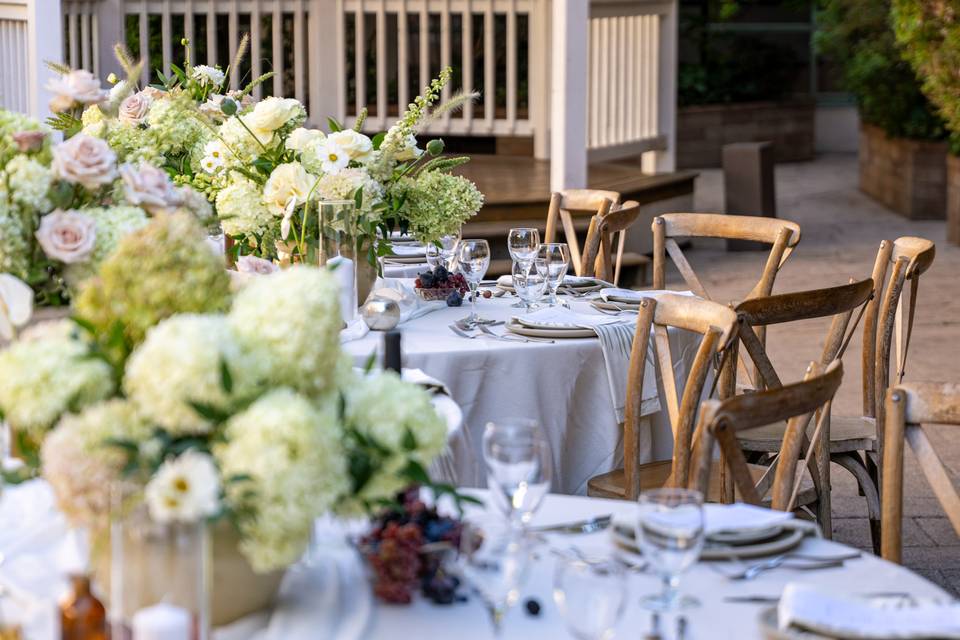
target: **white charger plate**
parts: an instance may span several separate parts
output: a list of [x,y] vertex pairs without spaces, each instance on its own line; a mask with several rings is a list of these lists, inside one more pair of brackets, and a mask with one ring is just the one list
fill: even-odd
[[593,338],[597,337],[595,332],[591,329],[569,326],[567,329],[562,326],[550,327],[542,327],[526,326],[512,320],[505,324],[506,330],[519,335],[534,337],[561,338]]

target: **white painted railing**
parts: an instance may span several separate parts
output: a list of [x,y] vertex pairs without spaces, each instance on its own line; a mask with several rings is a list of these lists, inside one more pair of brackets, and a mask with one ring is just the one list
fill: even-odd
[[0,0],[0,107],[31,114],[37,117],[45,117],[49,114],[48,105],[49,97],[42,85],[49,76],[44,67],[44,60],[59,60],[61,46],[59,4],[57,0]]

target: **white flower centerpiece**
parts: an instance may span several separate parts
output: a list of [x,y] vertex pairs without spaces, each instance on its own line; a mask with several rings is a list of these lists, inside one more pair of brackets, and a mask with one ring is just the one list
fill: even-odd
[[[124,238],[74,301],[75,318],[39,326],[0,353],[0,409],[15,429],[40,443],[40,474],[49,481],[69,522],[102,535],[111,520],[111,493],[122,488],[125,509],[144,509],[156,523],[224,522],[215,528],[235,537],[215,537],[215,557],[228,547],[241,554],[249,577],[235,588],[249,590],[257,575],[269,576],[295,562],[308,546],[313,519],[327,511],[354,514],[380,506],[401,488],[426,477],[424,470],[446,444],[446,426],[422,388],[401,381],[393,372],[356,374],[338,344],[340,321],[336,279],[326,270],[300,265],[256,278],[234,295],[220,257],[210,250],[200,225],[184,213],[158,217],[137,234]],[[214,604],[215,624],[249,611],[218,615]]]

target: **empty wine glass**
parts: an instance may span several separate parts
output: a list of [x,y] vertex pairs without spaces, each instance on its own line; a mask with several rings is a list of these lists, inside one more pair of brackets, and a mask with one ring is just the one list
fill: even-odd
[[627,579],[624,565],[615,559],[604,558],[587,560],[579,558],[559,557],[554,576],[553,598],[572,636],[580,640],[607,640],[613,636],[614,630],[623,615],[627,598]]
[[534,228],[513,228],[509,230],[508,239],[508,248],[512,259],[516,262],[523,262],[530,261],[537,257],[537,253],[540,242],[540,235],[538,229]]
[[546,290],[547,284],[547,265],[545,260],[538,258],[528,261],[517,261],[512,264],[512,280],[515,291],[522,301],[522,305],[528,313],[532,308],[534,304],[542,298]]
[[490,248],[487,240],[477,239],[460,240],[457,256],[459,268],[469,286],[471,295],[471,313],[466,319],[466,323],[473,324],[487,322],[479,317],[477,313],[477,290],[490,264]]
[[460,551],[457,564],[461,575],[469,586],[481,597],[489,613],[495,636],[500,637],[504,617],[508,610],[519,601],[521,589],[526,580],[532,559],[529,541],[501,519],[484,515],[468,518],[463,522],[460,535]]
[[483,452],[487,473],[487,482],[494,505],[518,528],[522,528],[529,522],[549,491],[552,474],[552,456],[549,443],[538,423],[533,420],[516,418],[487,423],[483,437]]
[[459,233],[441,236],[436,242],[429,242],[425,244],[425,257],[428,264],[432,269],[442,264],[448,271],[452,271],[456,262],[456,252],[457,246],[460,241],[460,234]]
[[677,592],[680,576],[698,560],[704,541],[703,497],[700,492],[686,489],[658,489],[645,492],[640,495],[636,532],[639,547],[655,572],[661,577],[663,588],[661,593],[643,598],[642,603],[646,608],[663,611],[698,605],[699,601],[689,596],[679,596]]
[[569,246],[565,243],[548,243],[540,245],[538,256],[545,261],[547,268],[547,279],[548,305],[557,305],[557,298],[556,293],[558,288],[563,281],[568,269],[570,257]]

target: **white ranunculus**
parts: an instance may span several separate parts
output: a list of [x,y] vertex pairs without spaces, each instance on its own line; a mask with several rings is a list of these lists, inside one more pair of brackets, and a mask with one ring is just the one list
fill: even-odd
[[246,274],[267,275],[279,271],[279,266],[268,260],[250,255],[245,255],[237,259],[236,266],[238,272]]
[[79,184],[92,191],[100,187],[111,183],[117,176],[116,155],[107,142],[101,139],[79,133],[68,140],[53,147],[51,168],[56,176],[68,182]]
[[351,129],[347,129],[329,134],[328,139],[336,144],[349,156],[349,160],[357,161],[359,162],[369,158],[373,150],[373,145],[371,140],[366,136]]
[[192,523],[217,514],[220,509],[220,483],[217,469],[209,455],[192,450],[188,450],[177,458],[164,462],[147,485],[145,491],[146,502],[152,519],[159,523],[183,522]]
[[417,146],[417,140],[414,134],[409,134],[405,141],[405,145],[399,152],[395,154],[395,160],[402,161],[414,160],[420,157],[425,152]]
[[281,127],[298,114],[302,107],[296,99],[269,97],[256,104],[252,112],[243,120],[259,136],[263,134],[270,134]]
[[120,167],[120,173],[124,186],[124,194],[130,203],[139,206],[152,215],[172,213],[182,204],[182,196],[171,181],[166,172],[146,162],[142,162],[138,165],[125,164]]
[[138,125],[144,123],[151,104],[154,101],[145,92],[139,92],[126,97],[120,104],[118,114],[118,120],[125,123],[133,125]]
[[0,277],[0,338],[8,341],[14,338],[17,329],[27,324],[32,315],[34,293],[28,285],[18,278],[9,274],[3,273]]
[[68,73],[52,79],[47,82],[45,88],[55,95],[50,104],[51,111],[60,112],[67,110],[75,104],[85,105],[102,103],[108,99],[109,92],[102,89],[99,79],[90,72],[83,70],[73,70]]
[[189,76],[203,86],[211,85],[219,87],[224,82],[225,76],[224,72],[217,68],[205,65],[197,65],[192,68]]
[[281,216],[290,208],[305,204],[307,196],[314,184],[315,178],[308,173],[299,162],[279,164],[272,172],[263,189],[263,202],[273,211],[275,216]]
[[82,262],[88,259],[94,251],[96,235],[94,219],[78,211],[72,210],[63,211],[58,209],[41,218],[40,225],[36,233],[36,237],[45,254],[50,258],[68,264],[74,264]]
[[336,174],[348,166],[350,159],[349,154],[335,142],[328,137],[317,146],[316,154],[320,161],[322,171],[327,174]]
[[324,139],[325,135],[322,131],[315,129],[308,129],[300,127],[292,131],[285,142],[286,149],[301,152],[309,145],[315,143],[316,141]]

